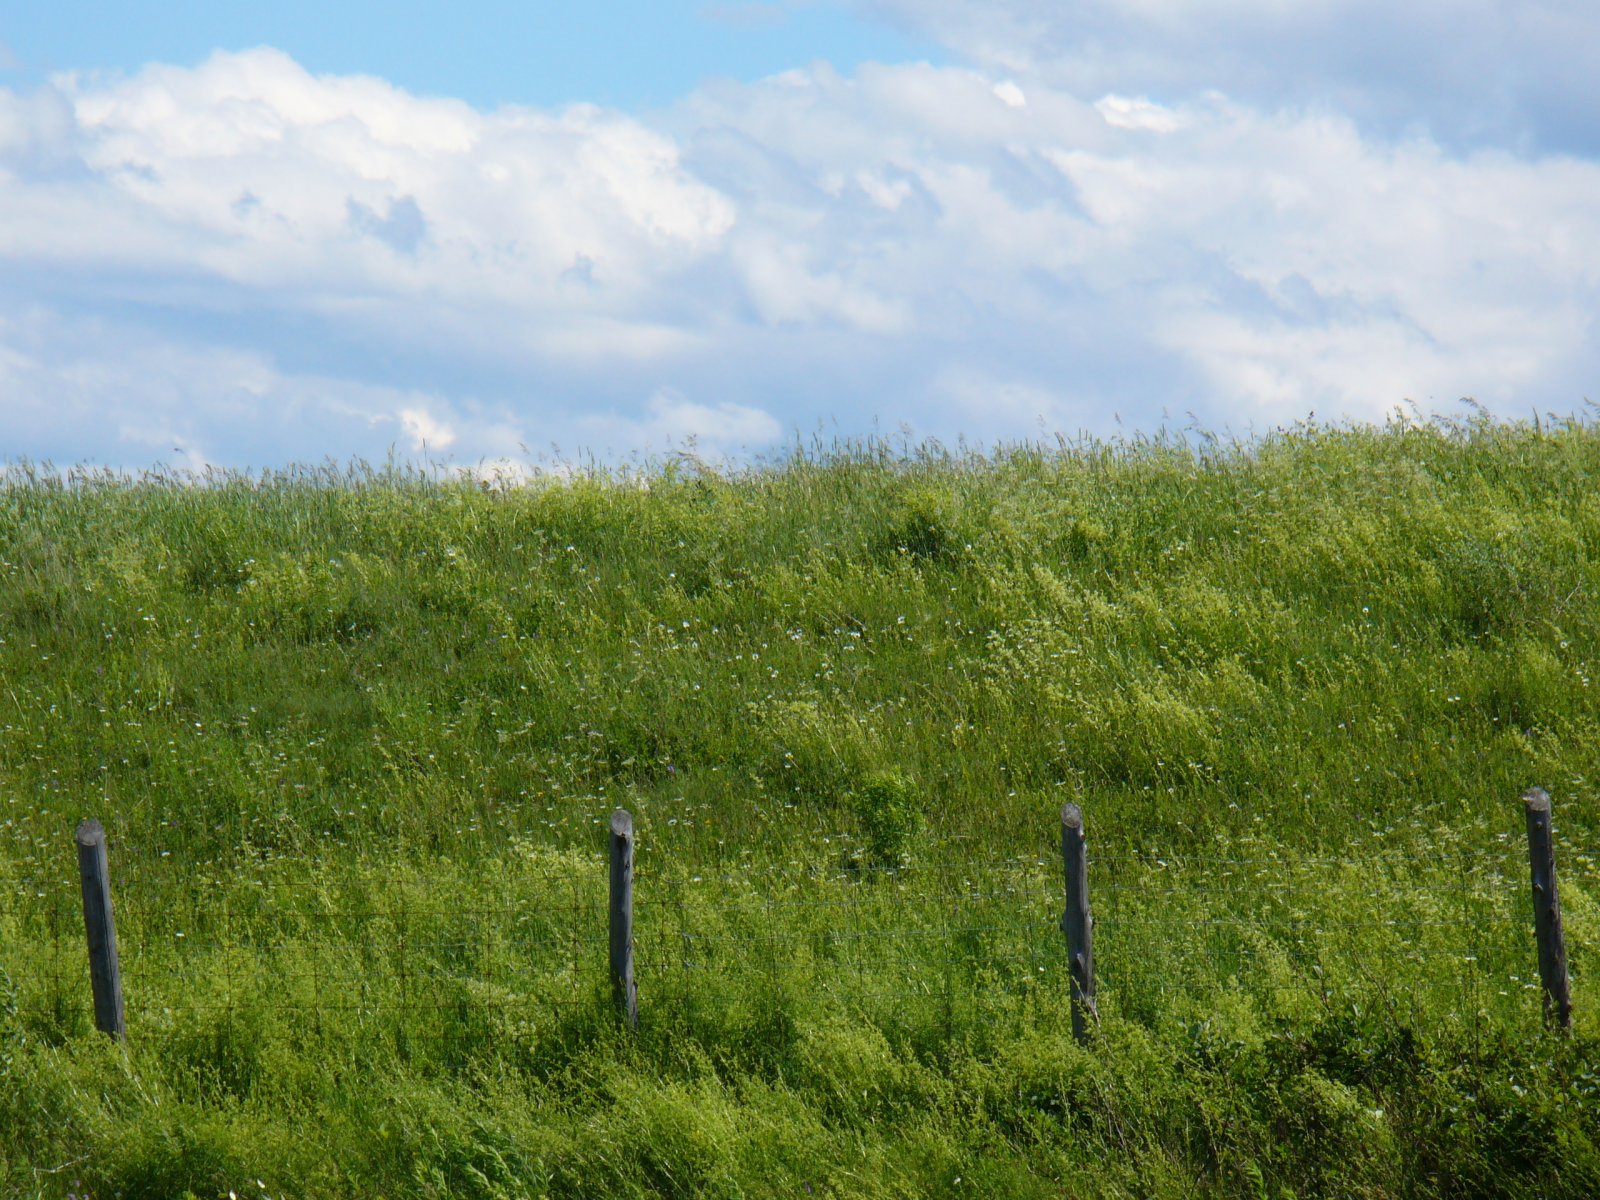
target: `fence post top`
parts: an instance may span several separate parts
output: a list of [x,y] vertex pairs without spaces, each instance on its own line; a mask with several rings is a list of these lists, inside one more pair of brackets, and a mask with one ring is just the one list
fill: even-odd
[[104,843],[105,835],[103,827],[98,819],[88,818],[80,822],[76,829],[75,839],[78,845],[84,847],[90,847]]
[[1551,808],[1551,798],[1543,788],[1535,787],[1523,792],[1522,799],[1526,810],[1533,812],[1548,812]]
[[1065,826],[1081,830],[1083,826],[1083,820],[1081,808],[1077,803],[1069,803],[1063,806],[1061,814],[1062,821]]
[[618,807],[612,814],[610,820],[610,829],[613,835],[622,836],[631,836],[633,831],[633,822],[632,817],[628,810]]

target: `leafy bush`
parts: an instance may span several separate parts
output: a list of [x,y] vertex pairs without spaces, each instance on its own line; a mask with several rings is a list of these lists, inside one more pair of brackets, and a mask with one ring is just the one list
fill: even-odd
[[880,771],[870,773],[857,789],[854,801],[856,815],[862,831],[868,864],[877,867],[899,867],[906,861],[910,842],[920,828],[921,818],[917,789],[911,780],[900,771]]

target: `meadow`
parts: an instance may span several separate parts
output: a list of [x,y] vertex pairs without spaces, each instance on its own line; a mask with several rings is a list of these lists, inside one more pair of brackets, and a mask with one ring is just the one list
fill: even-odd
[[[1019,1196],[1580,1197],[1600,1195],[1600,702],[1600,428],[1476,420],[1290,429],[1244,443],[1187,435],[976,451],[852,444],[723,471],[687,457],[506,485],[390,466],[140,478],[12,464],[0,480],[0,1195],[59,1197]],[[1519,794],[1537,784],[1552,794],[1575,1007],[1570,1034],[1542,1027]],[[129,1015],[123,1046],[94,1031],[71,833],[92,815],[108,832]],[[1101,1021],[1087,1046],[1071,1038],[1061,931],[1060,809],[1081,804],[1089,835]],[[637,826],[640,1028],[618,1027],[605,978],[605,821],[621,805]]]

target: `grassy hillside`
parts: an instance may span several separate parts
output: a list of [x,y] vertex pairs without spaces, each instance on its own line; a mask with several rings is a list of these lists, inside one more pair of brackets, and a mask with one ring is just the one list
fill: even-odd
[[[140,481],[12,468],[0,499],[0,1194],[60,1196],[1023,1195],[1600,1195],[1600,1005],[1590,964],[1599,945],[1600,430],[1476,424],[1299,430],[1238,447],[1168,440],[970,455],[854,448],[730,476],[688,466],[507,489],[359,469]],[[1568,1038],[1540,1032],[1518,793],[1538,783],[1553,793],[1577,1014]],[[91,814],[108,827],[128,979],[127,1051],[92,1031],[71,834]],[[1056,816],[1065,801],[1082,804],[1090,830],[1103,1020],[1094,1046],[1076,1047],[1067,1029]],[[604,991],[604,819],[621,804],[638,826],[642,1028],[616,1030]]]

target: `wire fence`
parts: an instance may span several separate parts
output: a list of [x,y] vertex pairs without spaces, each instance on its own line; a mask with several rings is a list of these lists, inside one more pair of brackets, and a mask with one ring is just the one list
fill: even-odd
[[[276,880],[264,875],[182,880],[169,871],[155,883],[148,856],[117,857],[113,846],[113,890],[129,1039],[153,1043],[275,1023],[285,1035],[324,1048],[371,1035],[385,1045],[432,1042],[490,1049],[511,1037],[609,1017],[607,861],[602,853],[526,854],[485,879],[431,879],[427,872]],[[1525,848],[1512,839],[1419,860],[1410,854],[1359,857],[1102,855],[1088,858],[1100,1012],[1154,1021],[1247,1001],[1268,1017],[1291,1019],[1356,1006],[1385,1006],[1414,1020],[1475,1029],[1487,1022],[1538,1023],[1541,1001]],[[641,1019],[647,1023],[807,1002],[958,1034],[1003,1021],[1065,1021],[1070,985],[1060,856],[921,861],[897,867],[793,864],[697,872],[642,853],[635,876],[634,955]],[[0,983],[43,1036],[67,1037],[91,1027],[82,902],[69,855],[58,872],[0,880]],[[1600,887],[1591,856],[1566,853],[1560,888],[1572,902],[1567,938],[1577,990],[1600,930],[1592,919]]]

